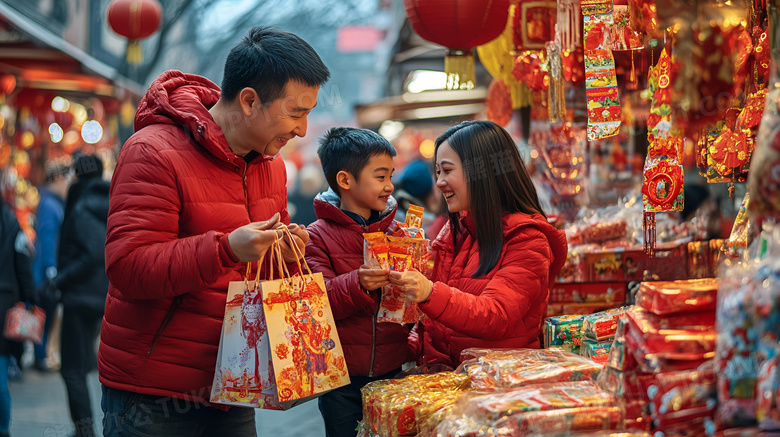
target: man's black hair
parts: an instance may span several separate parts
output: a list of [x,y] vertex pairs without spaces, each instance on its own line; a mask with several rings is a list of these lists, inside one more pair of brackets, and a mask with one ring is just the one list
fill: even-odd
[[311,87],[320,86],[329,80],[330,72],[313,48],[301,38],[293,34],[269,27],[253,27],[240,43],[231,50],[226,60],[222,85],[222,98],[228,101],[234,100],[242,89],[249,87],[254,89],[263,105],[267,106],[280,97],[288,81],[294,80]]
[[396,156],[396,150],[387,140],[377,133],[367,129],[360,129],[344,127],[337,127],[329,130],[321,139],[317,153],[321,161],[326,180],[333,191],[340,195],[340,191],[337,181],[337,174],[341,171],[348,171],[357,181],[361,172],[368,163],[371,157],[384,154],[394,157]]

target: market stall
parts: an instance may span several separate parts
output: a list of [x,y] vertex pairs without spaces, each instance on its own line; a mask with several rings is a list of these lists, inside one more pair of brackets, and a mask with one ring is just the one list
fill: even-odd
[[[482,62],[498,62],[486,99],[485,117],[502,125],[509,124],[519,106],[531,104],[528,141],[540,191],[548,193],[555,222],[567,232],[568,258],[548,297],[548,317],[542,324],[543,349],[501,350],[467,349],[454,372],[410,371],[414,375],[368,384],[363,390],[364,419],[359,428],[363,435],[402,436],[517,436],[534,435],[669,436],[748,435],[780,431],[780,377],[777,372],[780,304],[780,230],[774,223],[780,212],[780,157],[777,152],[780,95],[776,89],[778,3],[770,1],[629,1],[595,0],[521,1],[492,2],[470,15],[505,23],[493,40],[475,49]],[[705,184],[719,184],[736,208],[724,236],[711,231],[700,203],[688,189],[700,177]],[[426,25],[425,38],[435,42],[436,21],[425,21],[428,10],[422,7],[409,20]],[[452,55],[461,56],[473,47],[444,39]],[[449,78],[466,66],[450,62]],[[406,0],[407,7],[420,7],[423,1]],[[520,85],[528,94],[520,102]]]

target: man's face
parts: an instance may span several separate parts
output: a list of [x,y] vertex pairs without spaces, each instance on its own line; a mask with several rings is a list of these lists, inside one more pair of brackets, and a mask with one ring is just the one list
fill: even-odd
[[265,106],[258,100],[252,105],[253,117],[250,121],[252,135],[250,148],[258,153],[270,156],[278,154],[281,148],[285,146],[288,141],[297,136],[301,137],[305,136],[307,129],[307,118],[312,109],[316,106],[319,86],[311,87],[296,81],[291,80],[286,85],[280,98],[276,99],[269,105]]

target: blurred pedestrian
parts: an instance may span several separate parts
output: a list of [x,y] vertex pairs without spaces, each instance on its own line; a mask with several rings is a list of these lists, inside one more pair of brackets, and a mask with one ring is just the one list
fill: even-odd
[[69,189],[60,236],[58,259],[59,269],[53,283],[62,292],[63,314],[61,341],[61,373],[66,386],[71,418],[76,428],[76,437],[90,437],[95,436],[90,396],[87,384],[87,374],[96,368],[97,362],[95,347],[103,314],[108,287],[108,279],[105,272],[104,250],[106,237],[106,228],[109,205],[109,183],[102,179],[103,165],[100,159],[93,155],[81,155],[74,164],[77,180]]
[[36,287],[41,291],[41,307],[46,314],[46,318],[42,344],[34,344],[35,366],[37,370],[46,372],[51,370],[50,365],[47,361],[47,351],[48,335],[56,308],[58,299],[55,295],[56,290],[52,285],[53,278],[57,276],[57,241],[64,214],[65,200],[71,178],[69,167],[63,164],[50,162],[46,166],[46,183],[39,188],[40,200],[36,216],[36,224],[35,257],[33,263],[33,275]]
[[[0,199],[0,326],[4,327],[6,314],[8,310],[18,302],[24,300],[35,303],[35,290],[32,272],[32,266],[30,245],[26,236],[23,232],[16,217],[9,207]],[[2,337],[0,341],[0,437],[10,436],[9,432],[11,416],[11,399],[8,387],[8,368],[12,352],[11,347],[12,343],[19,344],[18,342],[12,342]]]

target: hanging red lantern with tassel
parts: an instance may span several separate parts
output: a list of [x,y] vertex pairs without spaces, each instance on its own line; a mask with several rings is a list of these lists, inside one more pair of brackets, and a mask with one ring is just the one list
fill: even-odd
[[158,30],[162,19],[162,7],[157,0],[114,0],[108,7],[107,16],[110,27],[118,34],[128,38],[127,53],[127,61],[131,64],[137,65],[143,62],[140,40],[148,37]]
[[487,2],[468,0],[404,0],[404,5],[411,27],[425,40],[448,47],[449,51],[445,59],[445,71],[447,75],[447,89],[472,89],[475,85],[473,48],[491,41],[503,32],[508,19],[510,0],[494,0]]

